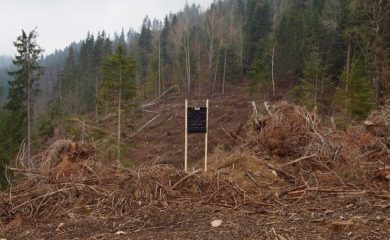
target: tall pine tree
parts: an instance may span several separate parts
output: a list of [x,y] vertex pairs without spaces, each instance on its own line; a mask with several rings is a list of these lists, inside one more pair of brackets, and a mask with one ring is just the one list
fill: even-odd
[[134,75],[135,77],[136,65],[133,59],[126,57],[126,51],[124,45],[118,45],[116,52],[114,55],[108,57],[103,66],[103,85],[101,90],[101,94],[104,101],[109,102],[116,102],[116,110],[118,119],[117,128],[117,154],[118,164],[120,164],[121,154],[121,149],[122,117],[122,113],[126,111],[131,104],[131,101],[135,98]]
[[7,131],[10,131],[10,147],[11,153],[16,152],[17,148],[23,139],[27,139],[27,155],[29,162],[31,158],[31,140],[33,108],[33,99],[38,90],[35,89],[36,83],[39,79],[42,73],[43,69],[38,62],[40,56],[43,51],[36,41],[38,34],[35,29],[27,34],[23,29],[21,36],[19,36],[14,44],[17,50],[17,54],[12,63],[19,69],[9,72],[9,75],[14,78],[9,83],[8,101],[5,107],[8,110],[13,113],[6,119]]

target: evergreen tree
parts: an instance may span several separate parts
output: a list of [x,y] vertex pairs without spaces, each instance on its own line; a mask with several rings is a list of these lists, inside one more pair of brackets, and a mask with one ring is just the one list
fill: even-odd
[[14,140],[7,134],[11,134],[10,133],[7,129],[6,121],[5,120],[9,117],[5,110],[4,111],[1,107],[0,110],[0,190],[4,190],[7,186],[8,184],[7,179],[5,174],[6,168],[10,161],[12,153],[12,151],[15,151],[15,148],[11,149],[7,149],[12,146],[13,146],[12,140]]
[[104,39],[104,56],[107,56],[112,54],[113,53],[112,42],[105,34],[104,30],[102,34],[102,35]]
[[171,64],[171,60],[170,51],[171,49],[169,36],[171,28],[170,23],[168,16],[167,15],[164,19],[164,26],[161,33],[161,51],[162,61],[167,65]]
[[73,46],[69,46],[68,55],[65,61],[64,67],[62,75],[62,90],[64,97],[64,104],[63,110],[64,114],[69,115],[75,113],[77,106],[77,98],[78,100],[81,93],[79,88],[80,84],[78,80],[78,74],[76,62],[76,58]]
[[342,82],[341,87],[337,91],[335,99],[336,103],[338,107],[337,108],[343,121],[352,119],[361,120],[366,118],[371,110],[375,103],[375,93],[369,78],[367,74],[364,71],[364,62],[361,58],[353,59],[350,70],[349,75],[349,84],[348,91],[345,90],[345,85],[347,81],[347,74],[346,69],[343,73],[341,77]]
[[138,59],[140,68],[139,69],[140,74],[139,75],[141,83],[145,83],[149,67],[150,59],[152,51],[152,39],[151,26],[151,22],[149,18],[145,16],[142,26],[138,44],[139,50]]
[[126,119],[126,113],[129,109],[129,106],[132,106],[132,101],[135,97],[134,76],[135,76],[136,66],[135,62],[133,59],[126,57],[126,51],[124,45],[118,45],[117,49],[115,54],[107,58],[103,66],[102,73],[103,71],[103,85],[101,91],[103,101],[108,102],[116,102],[116,110],[118,118],[117,137],[117,152],[118,162],[120,165],[121,153],[121,138],[122,116],[123,111],[125,115],[124,119]]
[[38,35],[35,29],[28,34],[22,29],[22,35],[18,37],[16,42],[14,44],[18,52],[13,61],[13,64],[19,69],[9,72],[9,75],[14,78],[9,83],[8,101],[5,107],[11,113],[6,120],[6,128],[9,133],[9,144],[8,148],[11,153],[15,153],[19,145],[23,139],[27,139],[27,155],[29,162],[31,155],[31,135],[32,129],[31,125],[33,113],[33,101],[34,97],[37,92],[36,85],[44,69],[37,63],[43,50],[39,46],[36,40]]
[[260,57],[257,57],[256,61],[252,64],[251,68],[249,73],[251,78],[251,82],[250,87],[251,87],[251,91],[253,94],[258,86],[262,87],[266,87],[269,82],[269,66],[267,58],[264,56]]
[[[237,51],[236,46],[233,44],[228,44],[223,51],[226,51],[226,64],[225,68],[226,72],[225,73],[226,77],[226,81],[234,84],[238,82],[240,75],[240,68],[238,60]],[[224,54],[221,54],[221,58],[219,62],[221,63],[220,70],[221,68],[221,75],[223,75],[225,58]]]
[[82,112],[80,113],[91,111],[94,109],[95,103],[95,84],[94,73],[95,69],[93,65],[93,53],[95,42],[95,38],[93,34],[88,33],[87,37],[81,44],[80,52],[79,57],[79,64],[80,88],[81,92],[79,101],[78,112]]
[[[106,56],[105,49],[105,37],[104,33],[100,34],[101,33],[98,33],[97,38],[94,45],[92,56],[92,62],[93,74],[94,84],[95,106],[95,119],[99,118],[98,117],[98,90],[100,82],[100,72],[103,62],[107,55]],[[122,32],[120,40],[121,44],[124,44],[124,33],[122,29]]]
[[269,1],[264,1],[264,3],[259,3],[259,1],[253,0],[248,0],[247,7],[247,15],[246,22],[244,28],[246,35],[245,44],[246,42],[246,63],[249,68],[258,56],[261,58],[265,50],[264,45],[268,38],[271,31],[272,26],[271,17],[271,9]]
[[323,111],[324,97],[329,84],[326,74],[327,74],[327,68],[324,64],[322,54],[319,49],[318,45],[314,44],[313,48],[309,53],[304,62],[303,73],[303,77],[300,78],[298,83],[295,86],[290,94],[294,101],[300,104],[305,106],[310,109],[318,109],[320,113]]

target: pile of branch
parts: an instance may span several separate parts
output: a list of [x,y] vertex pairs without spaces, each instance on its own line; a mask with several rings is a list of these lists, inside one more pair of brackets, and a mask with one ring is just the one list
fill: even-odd
[[[107,166],[95,161],[94,156],[88,145],[68,140],[63,140],[55,143],[48,149],[39,167],[33,169],[13,168],[8,169],[13,171],[18,175],[16,184],[11,186],[9,190],[0,195],[0,222],[3,226],[8,224],[18,217],[30,221],[47,220],[56,217],[67,217],[71,218],[84,216],[107,217],[115,217],[130,214],[133,209],[152,205],[161,206],[175,202],[199,201],[212,204],[232,204],[237,201],[242,202],[243,192],[235,188],[234,184],[220,178],[216,183],[216,178],[212,176],[201,175],[199,170],[188,174],[167,165],[158,165],[142,169],[134,170],[120,168],[115,166]],[[232,192],[239,192],[233,197]]]
[[[323,127],[317,114],[302,107],[284,102],[280,102],[273,104],[266,103],[259,108],[252,102],[254,111],[252,118],[240,132],[240,136],[233,138],[240,139],[244,149],[248,148],[260,159],[270,159],[276,161],[268,166],[275,171],[286,180],[301,184],[325,184],[337,186],[345,186],[350,183],[363,186],[374,176],[374,171],[378,170],[378,166],[367,166],[367,152],[373,144],[377,144],[381,141],[367,131],[357,131],[353,128],[346,130],[340,130]],[[385,147],[371,149],[376,155],[375,161],[380,162],[384,159],[377,156],[382,155]],[[378,114],[380,119],[385,119],[384,114]]]
[[371,141],[368,151],[371,159],[376,159],[381,158],[383,162],[388,162],[390,165],[390,105],[385,105],[381,109],[375,110],[371,113],[366,122],[364,122],[365,126],[365,131],[371,134],[375,139],[375,141]]
[[314,113],[297,106],[282,102],[272,105],[264,104],[264,109],[257,111],[257,106],[253,104],[255,111],[253,118],[240,132],[241,136],[230,136],[235,140],[236,146],[233,151],[214,155],[209,172],[195,171],[189,174],[168,165],[157,165],[140,169],[126,169],[101,163],[95,160],[94,148],[88,144],[69,140],[61,140],[50,146],[46,152],[35,157],[40,162],[34,162],[29,169],[23,165],[10,168],[17,176],[15,183],[8,190],[0,195],[0,226],[7,226],[17,219],[32,221],[46,220],[61,217],[75,218],[89,216],[108,218],[119,217],[132,213],[135,208],[147,208],[151,206],[164,208],[171,204],[198,202],[232,208],[256,208],[260,205],[265,206],[272,206],[273,202],[314,198],[321,194],[329,196],[361,196],[373,193],[375,188],[379,188],[381,197],[386,197],[390,191],[388,169],[383,161],[368,162],[365,155],[367,149],[376,137],[364,130],[354,130],[342,131],[324,128]]
[[244,133],[246,136],[242,139],[248,139],[248,144],[256,151],[262,154],[266,153],[271,156],[273,156],[287,160],[296,159],[305,156],[316,155],[316,158],[327,158],[336,151],[336,147],[324,136],[329,134],[329,130],[324,130],[320,124],[319,119],[316,114],[296,105],[290,104],[286,102],[280,102],[272,105],[264,104],[264,110],[253,116],[256,120],[252,121],[248,124]]
[[372,134],[378,138],[388,147],[390,147],[390,105],[386,105],[381,108],[372,112],[365,123],[368,132],[372,133]]

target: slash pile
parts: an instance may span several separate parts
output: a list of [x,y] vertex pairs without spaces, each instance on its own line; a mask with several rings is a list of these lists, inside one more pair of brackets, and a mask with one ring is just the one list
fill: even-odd
[[15,182],[8,191],[0,195],[0,225],[9,229],[26,221],[44,221],[53,218],[63,217],[72,219],[90,216],[101,218],[120,217],[130,214],[134,209],[147,208],[151,206],[165,208],[170,205],[197,202],[236,209],[241,208],[253,209],[261,205],[272,206],[271,202],[282,200],[286,202],[304,198],[311,199],[313,194],[354,195],[374,195],[390,199],[386,164],[389,164],[388,139],[389,134],[377,135],[373,127],[388,123],[388,114],[374,113],[368,131],[363,127],[340,130],[322,127],[319,119],[316,114],[296,105],[280,102],[271,106],[265,105],[264,109],[231,135],[236,145],[231,152],[214,155],[209,172],[203,174],[200,170],[190,173],[185,173],[169,165],[155,165],[147,168],[135,169],[126,169],[101,163],[95,160],[95,149],[92,145],[68,140],[56,141],[35,163],[33,168],[27,169],[11,168],[18,175]]

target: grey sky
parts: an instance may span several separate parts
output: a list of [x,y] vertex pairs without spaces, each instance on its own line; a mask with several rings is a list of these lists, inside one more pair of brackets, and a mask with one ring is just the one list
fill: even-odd
[[[163,19],[164,16],[170,12],[174,13],[182,9],[187,1],[184,0],[0,0],[0,55],[11,55],[15,54],[15,49],[13,43],[20,34],[22,29],[29,31],[37,26],[39,35],[38,41],[41,47],[45,49],[45,54],[50,54],[56,49],[62,49],[68,45],[73,41],[78,41],[84,38],[89,30],[95,33],[99,30],[106,30],[107,33],[112,34],[116,31],[120,32],[123,27],[126,31],[131,27],[138,30],[142,23],[143,18],[147,15],[151,18]],[[214,0],[188,0],[189,4],[195,3],[201,5],[202,9],[206,9]]]

